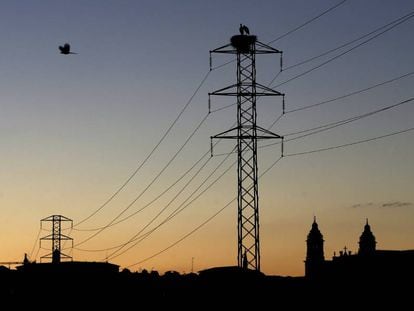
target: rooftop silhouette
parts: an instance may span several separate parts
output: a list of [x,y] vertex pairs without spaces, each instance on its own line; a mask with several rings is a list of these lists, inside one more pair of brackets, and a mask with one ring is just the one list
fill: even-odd
[[171,306],[182,306],[183,301],[197,303],[213,307],[219,303],[231,303],[235,306],[244,306],[252,301],[244,301],[241,295],[248,287],[250,298],[254,299],[256,307],[265,306],[274,302],[276,296],[279,305],[300,306],[303,300],[308,300],[322,307],[328,306],[329,299],[341,299],[345,293],[354,299],[362,299],[362,305],[376,306],[380,300],[364,301],[367,289],[397,304],[403,300],[394,301],[394,297],[400,297],[410,289],[404,285],[414,277],[414,250],[376,250],[376,239],[367,220],[360,237],[358,252],[352,253],[346,247],[330,260],[325,259],[323,236],[315,217],[306,241],[307,245],[304,277],[286,277],[266,275],[258,271],[236,266],[209,268],[196,273],[182,274],[175,271],[168,271],[162,275],[155,271],[132,272],[126,268],[119,272],[119,266],[105,262],[58,262],[42,263],[30,262],[25,255],[22,265],[13,270],[0,265],[0,298],[4,301],[22,302],[24,297],[42,297],[46,292],[52,301],[58,302],[63,292],[79,301],[83,300],[87,303],[118,303],[127,306],[134,302],[137,294],[154,303],[154,307]]

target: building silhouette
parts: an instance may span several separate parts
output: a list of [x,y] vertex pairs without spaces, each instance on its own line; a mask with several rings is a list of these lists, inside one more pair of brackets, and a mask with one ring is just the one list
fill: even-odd
[[376,246],[377,242],[375,237],[367,220],[362,233],[359,239],[359,246],[358,253],[354,254],[345,247],[337,256],[336,252],[331,260],[325,260],[323,246],[324,240],[315,218],[307,238],[307,253],[305,263],[305,277],[311,280],[331,282],[336,285],[339,281],[347,283],[361,281],[365,283],[374,283],[380,281],[381,284],[391,284],[387,281],[411,281],[414,276],[414,250],[377,250]]
[[367,256],[375,254],[376,248],[376,242],[377,244],[375,237],[372,232],[367,218],[364,228],[364,230],[360,237],[359,244],[359,249],[358,254],[362,255],[363,256]]
[[357,252],[352,253],[345,248],[328,260],[324,251],[324,238],[315,217],[306,240],[305,277],[296,277],[269,275],[244,267],[233,266],[208,268],[197,273],[181,274],[175,271],[168,271],[161,275],[155,271],[131,271],[127,269],[119,270],[119,266],[106,262],[92,262],[66,261],[43,263],[30,262],[26,256],[21,265],[13,269],[0,266],[0,300],[4,305],[11,303],[16,310],[24,306],[26,302],[41,299],[48,302],[48,308],[55,310],[57,305],[61,305],[64,297],[69,297],[76,306],[80,304],[90,306],[94,309],[114,304],[121,310],[127,310],[133,304],[150,302],[154,309],[189,306],[215,309],[219,306],[244,309],[249,305],[256,310],[268,309],[268,305],[275,304],[280,308],[286,306],[294,309],[303,307],[303,302],[307,302],[307,307],[322,310],[345,298],[370,311],[384,307],[384,302],[396,310],[411,303],[412,289],[411,284],[414,277],[414,250],[377,250],[377,240],[367,220],[359,239]]
[[313,221],[311,229],[307,237],[306,244],[307,242],[307,252],[305,264],[305,275],[309,277],[313,277],[315,272],[317,274],[322,269],[325,262],[323,245],[324,243],[323,235],[321,233],[319,229],[316,220],[315,216]]

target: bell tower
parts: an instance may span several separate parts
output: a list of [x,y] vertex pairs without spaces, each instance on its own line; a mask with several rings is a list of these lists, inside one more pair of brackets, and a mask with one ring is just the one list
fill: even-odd
[[376,249],[376,242],[377,244],[375,237],[372,232],[367,218],[364,228],[364,230],[360,237],[359,242],[359,249],[358,254],[366,256],[367,255],[371,255],[375,253]]
[[307,237],[306,244],[307,242],[307,253],[305,263],[305,277],[314,277],[321,274],[321,269],[323,269],[323,264],[325,260],[323,247],[324,241],[323,236],[319,230],[318,225],[316,221],[316,217],[315,216],[313,221],[311,229]]

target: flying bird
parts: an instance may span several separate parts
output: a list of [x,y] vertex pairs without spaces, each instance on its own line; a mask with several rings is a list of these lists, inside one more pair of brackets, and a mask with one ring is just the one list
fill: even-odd
[[65,55],[72,54],[76,54],[78,53],[71,52],[70,49],[70,44],[66,43],[62,46],[59,46],[60,53]]

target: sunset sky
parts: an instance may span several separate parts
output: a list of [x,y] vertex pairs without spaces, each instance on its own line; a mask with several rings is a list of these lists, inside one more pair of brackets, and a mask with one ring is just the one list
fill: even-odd
[[[162,222],[191,195],[213,171],[233,148],[235,141],[220,142],[214,149],[215,154],[190,183],[191,178],[209,157],[205,157],[188,174],[157,200],[148,205],[197,162],[210,149],[210,137],[229,128],[237,118],[235,106],[208,114],[208,93],[234,83],[236,78],[235,62],[209,72],[209,51],[228,43],[231,36],[238,33],[239,23],[246,24],[261,42],[268,43],[306,23],[311,22],[270,44],[283,52],[284,70],[271,86],[286,95],[286,111],[322,102],[409,74],[405,77],[361,93],[307,109],[286,113],[271,129],[281,136],[369,113],[414,98],[414,66],[414,18],[410,18],[375,38],[300,77],[294,78],[378,34],[386,28],[331,53],[296,67],[289,67],[347,43],[407,15],[414,17],[414,2],[407,0],[349,0],[317,19],[312,19],[341,1],[337,0],[261,0],[257,1],[179,0],[70,0],[2,0],[0,4],[0,261],[22,260],[24,252],[37,260],[49,251],[37,248],[40,219],[58,213],[74,220],[75,230],[65,230],[74,238],[75,250],[65,249],[77,260],[106,260],[133,269],[190,272],[193,258],[195,272],[212,266],[237,265],[236,201],[231,204],[207,224],[167,251],[146,261],[142,261],[171,245],[203,223],[235,197],[237,192],[237,174],[235,166],[187,208],[122,255],[111,259],[112,248],[125,242],[145,227],[144,233]],[[259,182],[262,272],[277,275],[304,275],[305,239],[315,214],[325,239],[325,257],[329,258],[345,246],[354,252],[367,217],[381,249],[414,249],[414,165],[414,130],[381,139],[337,149],[282,158]],[[346,144],[414,128],[414,100],[405,103],[356,121],[286,143],[286,155]],[[257,100],[258,124],[266,128],[283,112],[280,98]],[[279,73],[279,55],[259,55],[257,59],[257,81],[266,85]],[[263,172],[280,157],[280,145],[259,149],[259,173]],[[237,159],[233,153],[194,195],[200,193]],[[138,212],[127,220],[108,228],[85,242],[95,231],[78,231],[106,226],[123,211],[119,219]],[[105,204],[138,168],[137,173],[109,203],[82,224],[76,225]],[[230,104],[235,100],[216,97],[211,101],[213,110]],[[232,61],[231,56],[213,55],[213,67]],[[178,121],[148,160],[141,165],[182,111]],[[57,46],[69,42],[75,55],[60,55]],[[167,168],[163,170],[201,121],[201,126]],[[40,236],[50,234],[42,229]]]

